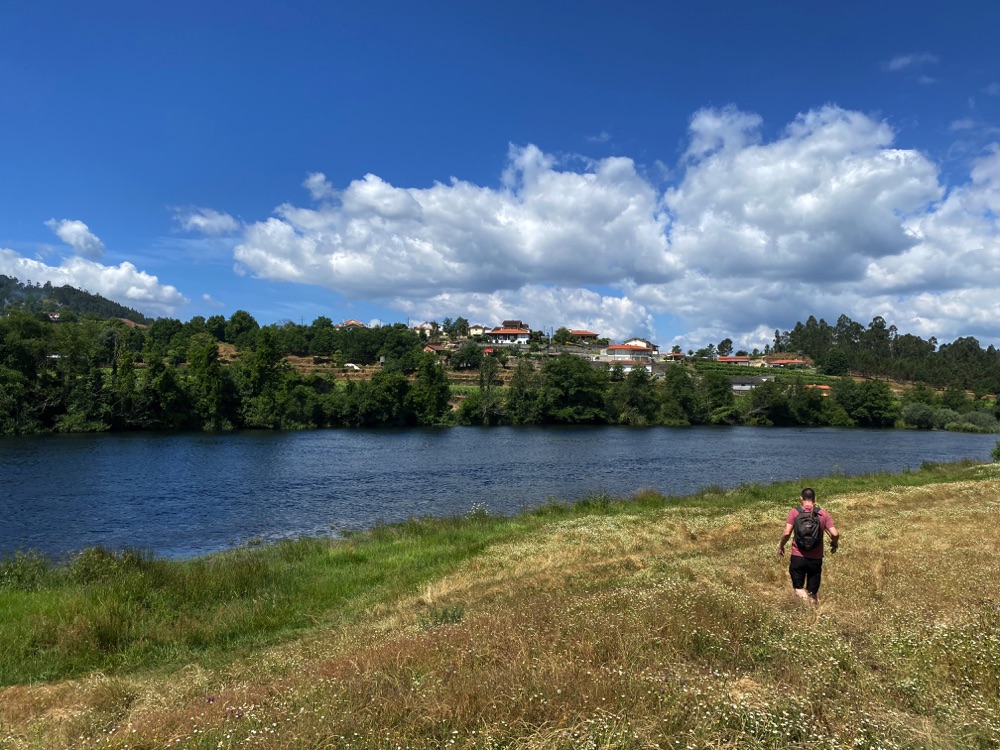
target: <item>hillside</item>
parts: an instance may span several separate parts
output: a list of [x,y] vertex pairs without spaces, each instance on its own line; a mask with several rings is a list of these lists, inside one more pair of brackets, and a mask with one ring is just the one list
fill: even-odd
[[[4,747],[384,748],[993,748],[1000,742],[1000,583],[995,574],[996,537],[969,538],[972,516],[1000,511],[1000,475],[994,465],[931,469],[894,478],[830,478],[812,483],[845,536],[840,554],[828,560],[818,609],[791,599],[785,564],[773,554],[785,511],[798,486],[750,487],[678,501],[641,494],[628,504],[598,500],[560,512],[557,507],[514,523],[518,530],[397,598],[359,594],[368,603],[353,616],[316,618],[315,625],[286,643],[256,653],[242,649],[149,672],[96,673],[78,680],[10,687],[0,691],[0,740]],[[418,549],[437,527],[416,523],[376,537],[398,551]],[[368,542],[329,555],[364,575]],[[482,514],[471,516],[467,524],[490,524]]]
[[50,283],[34,286],[11,277],[0,275],[0,309],[7,307],[17,307],[26,309],[32,312],[62,312],[68,310],[80,315],[93,314],[103,318],[121,318],[144,324],[150,323],[151,319],[133,309],[127,307],[98,295],[69,286],[53,287]]

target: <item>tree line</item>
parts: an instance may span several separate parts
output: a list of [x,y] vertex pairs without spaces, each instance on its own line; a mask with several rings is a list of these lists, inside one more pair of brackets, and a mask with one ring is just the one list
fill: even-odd
[[975,337],[961,337],[952,342],[939,345],[935,336],[927,339],[911,334],[900,334],[895,326],[877,315],[866,327],[842,314],[832,326],[824,320],[810,316],[805,323],[799,322],[789,331],[776,330],[772,351],[799,352],[812,358],[824,373],[843,376],[850,372],[865,377],[879,377],[912,382],[922,382],[937,388],[958,387],[980,395],[1000,393],[1000,352],[992,344],[984,349]]
[[[604,424],[653,425],[719,424],[890,427],[898,423],[920,428],[997,430],[993,403],[965,395],[970,358],[981,363],[980,385],[997,374],[986,365],[995,354],[959,340],[939,359],[965,374],[947,378],[943,392],[918,382],[899,398],[882,379],[831,378],[828,392],[791,373],[776,382],[761,382],[748,395],[734,396],[731,377],[748,373],[736,367],[671,365],[655,379],[644,368],[607,370],[575,355],[544,357],[514,351],[487,357],[481,345],[468,340],[451,357],[451,368],[479,373],[475,386],[455,390],[449,384],[446,369],[434,355],[423,352],[424,338],[401,324],[360,328],[336,328],[328,317],[318,317],[309,325],[286,322],[261,327],[247,311],[188,320],[157,318],[146,327],[90,314],[62,317],[58,323],[29,310],[11,309],[0,320],[0,434],[118,430],[415,426],[449,423],[476,425]],[[847,371],[870,359],[885,330],[892,351],[900,352],[899,339],[876,320],[867,330],[848,323],[825,349],[807,336],[831,328],[813,319],[784,334],[776,332],[775,349],[801,349],[833,375],[847,357]],[[331,376],[299,373],[288,363],[287,355],[309,356],[335,364],[381,365],[371,380],[345,382]],[[220,358],[220,342],[234,346],[239,355],[229,364]]]

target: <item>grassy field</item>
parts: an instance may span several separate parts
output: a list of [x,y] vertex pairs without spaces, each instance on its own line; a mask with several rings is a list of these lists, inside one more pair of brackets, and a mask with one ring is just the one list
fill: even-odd
[[0,748],[656,748],[997,748],[1000,744],[1000,583],[997,574],[998,544],[992,521],[1000,508],[1000,466],[945,464],[895,476],[809,478],[843,534],[842,550],[827,561],[817,609],[791,597],[785,562],[774,555],[784,516],[801,485],[751,486],[675,499],[644,492],[622,502],[600,497],[572,505],[554,505],[507,520],[476,510],[463,519],[413,521],[335,543],[303,540],[179,563],[95,550],[54,568],[28,555],[4,562],[0,574]]

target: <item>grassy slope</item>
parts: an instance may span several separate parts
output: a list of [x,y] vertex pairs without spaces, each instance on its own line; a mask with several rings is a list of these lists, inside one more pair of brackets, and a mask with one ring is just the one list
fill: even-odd
[[[393,576],[363,581],[321,611],[310,610],[311,626],[246,635],[237,652],[206,642],[204,655],[177,643],[172,660],[155,653],[75,679],[0,688],[0,747],[324,747],[641,748],[650,747],[991,748],[1000,745],[1000,582],[996,576],[998,544],[988,519],[997,514],[1000,473],[988,466],[942,468],[895,477],[829,478],[811,482],[845,534],[841,552],[828,561],[819,609],[809,609],[790,597],[785,563],[773,555],[785,511],[799,489],[791,485],[754,486],[682,500],[643,495],[628,503],[594,502],[573,508],[552,508],[511,521],[481,518],[384,530],[348,545],[359,575],[367,575],[362,558],[390,560],[389,549],[407,548]],[[322,551],[322,559],[347,553],[339,549]],[[21,602],[53,596],[47,589]],[[288,602],[306,598],[303,587]]]

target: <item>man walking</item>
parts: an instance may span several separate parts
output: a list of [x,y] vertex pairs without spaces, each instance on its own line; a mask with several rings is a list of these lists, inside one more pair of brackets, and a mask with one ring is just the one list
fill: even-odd
[[784,557],[786,543],[792,538],[789,572],[795,594],[815,606],[821,581],[824,549],[824,534],[831,536],[830,552],[835,554],[839,545],[839,533],[829,513],[816,505],[814,489],[806,487],[801,492],[801,505],[790,510],[787,516],[784,532],[778,545],[778,555]]

